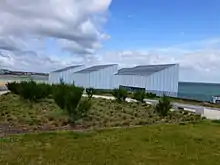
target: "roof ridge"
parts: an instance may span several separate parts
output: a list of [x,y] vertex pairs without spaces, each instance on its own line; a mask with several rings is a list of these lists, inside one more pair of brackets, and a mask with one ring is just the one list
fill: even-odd
[[55,73],[63,71],[70,69],[80,67],[84,65],[71,65],[73,66],[69,66],[64,68],[62,68],[51,72],[54,73]]

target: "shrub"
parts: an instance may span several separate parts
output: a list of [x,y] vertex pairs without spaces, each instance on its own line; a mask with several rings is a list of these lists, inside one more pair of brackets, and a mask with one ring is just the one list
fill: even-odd
[[84,101],[80,101],[78,107],[77,106],[78,113],[78,117],[81,117],[79,118],[84,117],[86,116],[88,111],[91,109],[92,103],[90,100],[82,100]]
[[120,89],[114,89],[112,93],[112,94],[118,102],[124,102],[126,99],[128,95],[127,91],[124,89],[118,88]]
[[30,100],[31,102],[36,101],[40,99],[41,99],[45,98],[49,96],[51,92],[51,86],[48,84],[38,84],[34,81],[22,81],[21,83],[20,81],[19,88],[19,94],[22,98]]
[[70,87],[64,84],[60,84],[56,85],[53,85],[52,88],[52,92],[55,103],[62,109],[65,109],[65,98]]
[[155,108],[156,112],[161,116],[164,117],[168,115],[168,113],[172,107],[172,105],[169,97],[168,97],[164,95],[162,98],[161,96],[161,98],[157,104]]
[[69,121],[74,123],[77,120],[81,117],[81,113],[78,109],[78,106],[82,96],[83,92],[83,88],[76,87],[72,86],[69,86],[65,89],[69,91],[66,91],[66,95],[64,96],[64,100],[65,104],[64,105],[65,109],[67,112],[69,116]]
[[32,102],[37,100],[36,96],[40,94],[37,93],[40,91],[38,91],[36,82],[32,81],[23,81],[21,82],[20,83],[20,88],[19,95],[23,98],[28,100]]
[[137,100],[139,102],[143,103],[144,101],[145,95],[145,91],[139,90],[138,90],[134,92],[133,95],[133,99]]
[[156,98],[158,96],[156,94],[149,92],[151,93],[146,93],[146,97],[149,98]]
[[95,92],[94,88],[86,88],[86,92],[89,99],[90,101],[93,96]]
[[23,81],[19,83],[15,82],[9,83],[7,85],[8,91],[9,89],[12,93],[20,95],[22,98],[27,99],[31,101],[36,101],[40,99],[45,98],[49,96],[51,92],[51,86],[47,84],[38,84],[34,81]]
[[69,122],[74,123],[79,119],[85,116],[91,107],[92,104],[91,103],[90,99],[81,101],[81,99],[83,92],[84,89],[79,87],[75,87],[74,85],[70,85],[61,84],[57,85],[54,85],[53,88],[53,96],[56,103],[60,108],[66,111],[69,117]]
[[8,90],[9,90],[13,93],[15,94],[19,94],[20,87],[20,83],[15,82],[11,82],[6,84]]

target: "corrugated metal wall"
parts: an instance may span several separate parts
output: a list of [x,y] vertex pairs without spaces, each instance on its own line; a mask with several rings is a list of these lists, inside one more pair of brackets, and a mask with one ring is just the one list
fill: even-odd
[[114,75],[115,73],[116,75],[118,66],[117,65],[113,65],[106,68],[102,69],[101,70],[87,73],[74,73],[73,76],[73,80],[75,81],[75,85],[84,87],[85,88],[91,87],[97,89],[112,89],[114,88],[113,83]]
[[49,75],[49,83],[51,84],[55,84],[60,83],[60,79],[63,79],[64,82],[70,84],[74,83],[73,82],[72,75],[73,73],[83,69],[85,68],[84,66],[80,66],[78,67],[69,69],[64,71],[58,72],[51,72]]
[[172,66],[160,71],[153,74],[147,77],[146,82],[146,90],[152,92],[159,94],[157,95],[161,95],[164,93],[167,95],[173,96],[177,96],[178,91],[179,73],[179,65],[177,64],[173,66]]
[[176,96],[178,91],[179,69],[179,65],[177,64],[173,66],[172,66],[160,71],[148,76],[126,75],[115,75],[117,72],[118,67],[117,65],[113,65],[103,69],[97,71],[86,73],[73,73],[79,71],[85,68],[84,66],[82,67],[75,68],[61,72],[54,72],[50,74],[49,78],[49,82],[52,83],[59,83],[61,77],[67,83],[71,83],[74,81],[75,85],[80,86],[85,88],[92,87],[96,89],[110,89],[119,88],[120,85],[124,86],[141,88],[145,88],[147,91],[157,93],[155,94],[161,95],[164,93],[171,96]]
[[155,94],[162,95],[163,93],[167,94],[165,95],[176,96],[178,91],[179,70],[179,67],[177,63],[176,65],[169,67],[161,71],[155,73],[149,76],[143,77],[145,76],[129,75],[115,75],[114,82],[114,88],[118,88],[120,85],[124,86],[141,88],[145,88],[147,91],[157,93]]

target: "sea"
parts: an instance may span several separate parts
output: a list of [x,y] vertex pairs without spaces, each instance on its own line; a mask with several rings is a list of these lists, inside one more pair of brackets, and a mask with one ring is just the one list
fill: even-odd
[[[220,96],[220,82],[219,84],[213,83],[203,83],[185,82],[179,82],[179,88],[177,96],[180,98],[184,98],[202,101],[212,101],[212,96]],[[0,75],[0,84],[6,82],[10,81],[25,80],[30,79],[30,77],[24,76],[20,76],[4,75]],[[48,76],[32,76],[31,79],[41,82],[47,82],[48,80]]]

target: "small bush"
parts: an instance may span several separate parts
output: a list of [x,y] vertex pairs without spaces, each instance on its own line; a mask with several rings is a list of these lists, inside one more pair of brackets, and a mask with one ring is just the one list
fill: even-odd
[[81,117],[79,118],[84,117],[85,117],[90,109],[91,109],[92,103],[90,100],[82,100],[84,101],[80,101],[78,106],[77,109],[78,113],[78,117]]
[[64,110],[65,108],[65,98],[70,87],[64,84],[59,84],[57,85],[53,85],[52,88],[52,92],[55,103],[62,109]]
[[144,101],[145,95],[145,91],[140,90],[136,90],[138,91],[135,91],[133,95],[133,99],[137,100],[139,102],[143,103]]
[[92,104],[91,103],[90,99],[81,101],[82,96],[84,88],[76,87],[74,85],[70,85],[60,84],[58,85],[54,85],[53,88],[53,96],[56,103],[60,108],[66,111],[69,117],[69,122],[74,123],[81,118],[85,116],[91,107]]
[[146,97],[149,98],[156,98],[158,96],[156,94],[152,93],[146,93]]
[[51,86],[47,84],[38,84],[34,81],[23,81],[19,83],[15,82],[9,83],[7,85],[8,90],[9,90],[13,93],[19,95],[23,98],[32,101],[36,101],[40,99],[45,98],[49,96],[51,92]]
[[169,97],[168,97],[164,95],[159,101],[156,106],[155,109],[158,114],[163,117],[167,116],[169,112],[172,107],[172,105]]
[[67,112],[69,116],[69,121],[74,123],[74,122],[82,117],[82,115],[80,111],[78,110],[78,106],[80,102],[83,92],[83,88],[82,88],[71,86],[70,86],[65,89],[68,89],[64,98],[65,104],[65,109]]
[[112,94],[118,102],[125,102],[126,99],[128,95],[127,91],[124,89],[118,88],[120,89],[114,89],[112,93]]
[[8,90],[15,94],[19,94],[20,87],[20,83],[14,82],[9,82],[11,83],[7,83],[6,86]]
[[37,100],[37,96],[39,96],[39,91],[38,91],[36,82],[32,81],[24,81],[20,82],[20,88],[19,95],[24,99],[26,99],[32,102]]
[[91,100],[95,92],[95,89],[93,88],[86,88],[86,92],[89,99],[90,100]]

